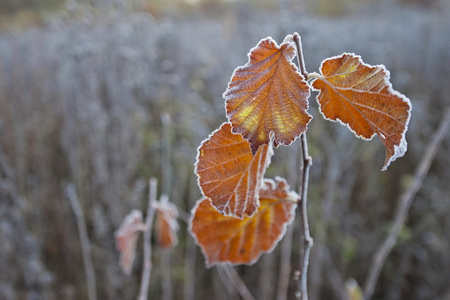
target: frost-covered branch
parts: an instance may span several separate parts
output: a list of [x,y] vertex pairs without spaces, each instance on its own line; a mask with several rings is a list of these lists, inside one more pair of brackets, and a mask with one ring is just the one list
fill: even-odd
[[302,178],[300,196],[301,197],[298,206],[299,211],[302,224],[304,244],[303,255],[300,261],[300,280],[298,290],[300,299],[304,300],[308,300],[307,285],[307,274],[309,262],[309,258],[310,250],[313,245],[313,240],[310,234],[307,213],[307,193],[309,177],[309,169],[312,164],[312,160],[308,153],[307,141],[305,132],[301,137],[301,144],[303,161],[302,174]]
[[[301,300],[308,300],[307,285],[307,274],[309,262],[309,258],[310,250],[313,245],[313,240],[310,234],[307,213],[307,195],[309,176],[309,169],[312,164],[312,160],[308,152],[306,133],[301,134],[301,146],[303,163],[302,170],[302,177],[300,195],[300,200],[298,205],[299,213],[301,219],[303,231],[304,246],[302,259],[300,261],[300,280],[297,294]],[[307,79],[307,73],[305,67],[300,38],[299,34],[294,32],[293,38],[296,45],[298,62],[302,75]]]
[[304,60],[302,49],[301,39],[299,34],[297,32],[293,34],[293,39],[296,45],[297,53],[297,57],[300,70],[301,73],[304,77],[306,81],[308,77],[308,75],[305,65]]
[[291,271],[291,254],[292,240],[294,229],[294,224],[291,224],[287,229],[285,236],[281,245],[280,264],[280,269],[278,277],[278,282],[277,293],[276,300],[283,300],[287,299],[288,293],[289,283]]
[[399,234],[404,224],[410,207],[415,196],[422,184],[436,154],[440,144],[445,136],[450,123],[450,106],[441,121],[438,128],[433,135],[429,144],[415,172],[414,180],[408,189],[404,191],[400,198],[400,204],[395,215],[394,223],[387,236],[376,252],[373,258],[369,269],[369,273],[364,288],[364,299],[369,300],[372,298],[377,281],[381,270],[387,257],[396,243]]
[[138,300],[144,300],[148,299],[148,291],[151,271],[152,267],[151,256],[151,243],[152,227],[154,215],[155,211],[153,207],[153,203],[155,203],[157,198],[157,179],[151,177],[149,187],[149,200],[147,212],[145,225],[146,229],[144,232],[144,236],[143,240],[144,246],[144,251],[143,266],[141,282],[139,295],[138,296]]
[[91,245],[88,237],[86,225],[84,216],[75,188],[74,184],[68,184],[66,188],[66,194],[69,200],[71,206],[76,218],[76,222],[78,229],[82,251],[83,257],[84,267],[85,265],[86,280],[89,300],[97,300],[96,287],[96,279],[93,264],[91,250]]
[[254,300],[254,298],[251,294],[247,287],[236,271],[232,266],[225,264],[218,267],[222,268],[225,272],[235,287],[238,292],[244,300]]

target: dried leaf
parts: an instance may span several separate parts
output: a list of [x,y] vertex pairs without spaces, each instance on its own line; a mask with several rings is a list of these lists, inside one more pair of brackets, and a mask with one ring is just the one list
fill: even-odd
[[289,35],[279,47],[271,37],[261,40],[249,54],[249,61],[246,65],[239,67],[235,70],[227,89],[224,94],[227,116],[232,125],[234,133],[239,133],[250,142],[253,154],[262,144],[269,144],[271,132],[274,132],[274,146],[276,147],[280,144],[288,145],[306,130],[311,117],[306,111],[308,107],[307,100],[310,94],[309,86],[292,61],[295,56],[295,45]]
[[198,201],[192,212],[193,217],[190,224],[190,231],[196,239],[197,244],[201,247],[208,266],[218,263],[249,264],[255,263],[261,254],[271,252],[284,235],[287,225],[294,219],[296,203],[299,197],[295,192],[289,191],[289,187],[283,179],[277,178],[276,183],[266,179],[260,191],[260,199],[261,206],[256,214],[251,217],[246,216],[242,219],[224,216],[215,210],[207,197]]
[[120,253],[120,259],[119,264],[125,274],[129,275],[135,258],[135,252],[136,246],[140,231],[145,229],[145,225],[143,221],[142,211],[134,209],[124,219],[119,229],[115,232],[115,236],[116,246]]
[[177,221],[178,215],[178,210],[176,206],[172,203],[168,201],[167,195],[161,195],[161,201],[154,203],[156,209],[155,228],[155,234],[157,243],[162,247],[168,249],[172,248],[178,244],[178,238],[176,233],[179,228]]
[[230,123],[224,123],[219,129],[212,133],[210,137],[202,143],[198,150],[198,156],[196,166],[196,172],[198,176],[198,183],[205,197],[211,199],[212,204],[218,211],[226,216],[234,216],[239,218],[243,218],[245,214],[251,216],[256,212],[259,206],[258,197],[260,188],[266,167],[270,162],[270,157],[272,153],[271,147],[267,145],[262,146],[253,156],[249,144],[240,134],[232,134]]
[[347,53],[340,56],[327,59],[322,62],[321,71],[323,76],[317,75],[311,86],[320,91],[318,98],[321,111],[327,119],[340,122],[346,125],[359,137],[370,140],[376,133],[384,144],[386,149],[386,157],[383,171],[397,158],[403,156],[407,148],[405,136],[410,117],[411,105],[409,99],[394,90],[389,80],[389,73],[384,66],[372,66],[365,64],[359,56]]

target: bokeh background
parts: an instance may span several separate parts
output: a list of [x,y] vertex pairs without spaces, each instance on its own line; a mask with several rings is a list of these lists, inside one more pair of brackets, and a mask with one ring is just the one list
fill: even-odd
[[[367,276],[372,256],[389,229],[402,192],[411,184],[413,174],[436,127],[450,103],[450,3],[445,0],[237,0],[233,1],[219,0],[0,0],[0,299],[87,299],[85,272],[76,220],[65,191],[73,183],[81,203],[91,244],[98,299],[134,299],[138,292],[142,259],[141,240],[132,274],[126,277],[119,267],[113,233],[133,207],[146,211],[149,177],[159,178],[159,187],[180,209],[179,244],[169,252],[153,244],[153,267],[149,295],[150,299],[167,299],[169,287],[173,299],[239,299],[237,292],[217,268],[206,269],[202,253],[186,230],[189,213],[200,194],[193,171],[198,144],[226,120],[222,95],[235,68],[247,62],[247,53],[260,39],[271,36],[280,43],[287,34],[298,32],[302,37],[307,72],[317,71],[324,58],[350,51],[361,55],[366,63],[387,65],[394,88],[410,98],[413,106],[411,122],[407,134],[408,152],[383,172],[384,148],[378,139],[368,142],[356,138],[343,126],[323,120],[313,93],[309,111],[314,117],[308,131],[310,153],[313,159],[309,190],[309,216],[314,245],[311,254],[309,280],[310,299],[347,299],[345,284],[354,280],[362,286]],[[450,299],[450,155],[450,139],[447,135],[411,208],[398,242],[383,268],[373,299]],[[282,250],[285,243],[292,252],[292,270],[297,269],[301,242],[298,218],[293,228],[272,254],[264,255],[254,266],[238,266],[236,270],[256,299],[276,299]],[[266,177],[284,176],[295,189],[299,178],[299,140],[293,146],[277,148]],[[291,275],[289,283],[289,299],[295,298],[296,283]]]

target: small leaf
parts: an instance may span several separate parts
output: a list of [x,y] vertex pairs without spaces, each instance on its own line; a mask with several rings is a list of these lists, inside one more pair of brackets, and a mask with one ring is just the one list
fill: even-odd
[[245,264],[252,264],[256,262],[261,254],[271,252],[284,235],[288,224],[294,219],[296,206],[299,196],[294,192],[289,191],[289,187],[283,179],[277,178],[275,183],[271,180],[265,180],[260,192],[260,199],[261,206],[256,214],[251,217],[246,216],[242,220],[237,218],[224,216],[215,210],[207,197],[198,201],[192,212],[193,217],[190,223],[190,231],[196,240],[197,244],[201,247],[208,267],[218,263]]
[[322,62],[321,71],[322,75],[312,74],[307,77],[316,78],[311,85],[320,92],[317,98],[321,111],[326,119],[340,122],[348,126],[355,135],[364,139],[371,139],[376,134],[384,143],[386,150],[386,157],[384,166],[382,170],[386,170],[390,163],[399,157],[403,156],[407,148],[405,136],[410,117],[411,104],[408,98],[394,90],[389,80],[389,73],[383,65],[371,66],[364,63],[360,57],[354,54],[345,53],[340,56],[327,59]]
[[178,210],[176,206],[172,203],[168,201],[167,195],[161,195],[161,201],[154,203],[156,209],[155,226],[155,234],[157,243],[162,247],[168,249],[172,248],[178,244],[178,238],[176,233],[179,228],[177,221],[178,214]]
[[121,268],[125,274],[129,275],[135,258],[135,252],[136,246],[140,231],[145,229],[145,225],[143,221],[142,211],[134,209],[125,217],[119,229],[115,232],[115,236],[116,246],[120,253],[120,257],[119,264]]
[[236,68],[227,89],[223,95],[225,99],[227,116],[232,125],[234,133],[239,133],[250,142],[253,154],[262,144],[269,144],[271,132],[274,132],[274,146],[276,147],[280,144],[288,145],[306,130],[311,117],[306,111],[308,107],[307,100],[310,94],[309,86],[292,61],[295,56],[295,45],[289,35],[279,47],[271,37],[261,40],[249,54],[249,61],[246,65]]
[[210,137],[202,143],[198,150],[198,156],[196,166],[196,173],[198,176],[198,183],[205,197],[211,199],[212,204],[218,211],[226,216],[234,216],[242,219],[245,213],[250,216],[254,214],[259,206],[258,197],[265,170],[269,163],[272,150],[270,146],[264,145],[252,156],[249,143],[240,134],[232,134],[230,123],[224,123],[219,129],[212,133]]

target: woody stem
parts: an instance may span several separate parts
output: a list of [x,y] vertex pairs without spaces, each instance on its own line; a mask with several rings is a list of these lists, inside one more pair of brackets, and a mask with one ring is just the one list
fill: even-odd
[[[310,250],[313,245],[313,240],[310,234],[307,213],[307,192],[309,177],[309,170],[312,164],[312,158],[309,156],[306,133],[304,132],[301,136],[301,141],[302,159],[303,163],[302,168],[302,178],[300,190],[299,192],[300,196],[298,207],[303,229],[302,235],[304,242],[304,246],[303,253],[300,253],[301,256],[299,269],[301,270],[300,280],[298,286],[298,297],[303,300],[308,300],[307,287],[307,274],[309,262],[309,258]],[[298,33],[294,33],[293,38],[297,48],[297,55],[301,74],[307,79],[308,74],[306,71],[302,51],[300,37]]]

